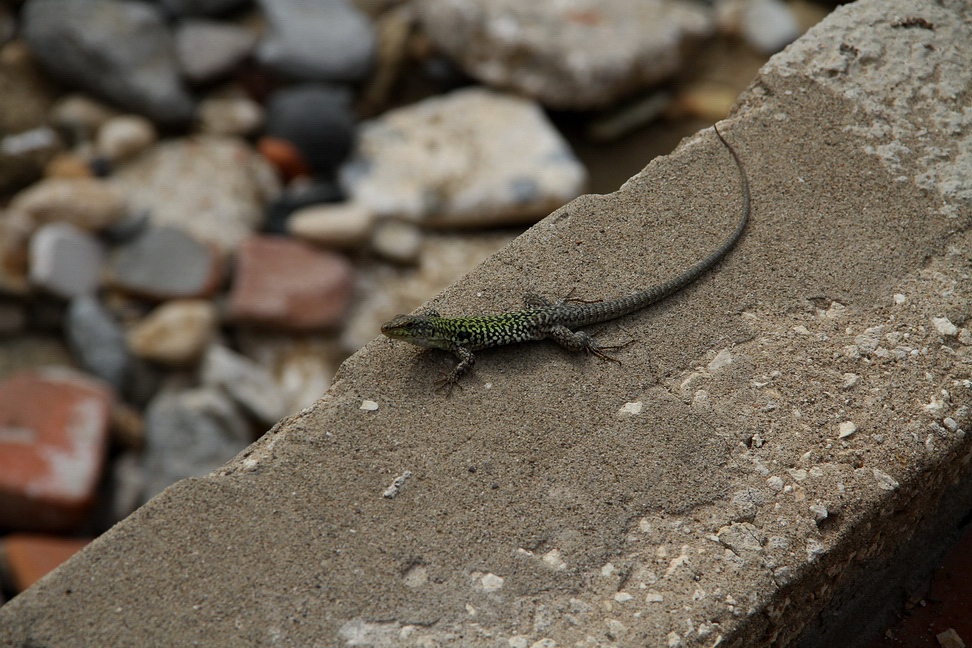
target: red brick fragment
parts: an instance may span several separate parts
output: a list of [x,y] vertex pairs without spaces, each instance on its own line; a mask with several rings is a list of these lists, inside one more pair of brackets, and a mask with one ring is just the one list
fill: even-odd
[[353,289],[353,271],[350,263],[342,254],[316,249],[302,242],[282,237],[259,235],[244,240],[237,250],[235,277],[229,300],[229,313],[235,319],[286,330],[305,331],[334,328],[340,324]]
[[0,382],[0,526],[23,531],[66,531],[83,521],[94,499],[105,455],[110,413],[114,398],[112,390],[106,384],[78,372],[66,369],[46,369],[34,372],[22,372]]
[[72,538],[35,534],[12,534],[0,540],[0,554],[3,560],[4,571],[11,577],[12,584],[18,593],[28,588],[35,582],[53,570],[88,544],[90,539]]

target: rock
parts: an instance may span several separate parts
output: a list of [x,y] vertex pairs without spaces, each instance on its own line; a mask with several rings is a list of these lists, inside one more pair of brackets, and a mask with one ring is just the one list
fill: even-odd
[[640,89],[658,84],[682,69],[687,44],[711,36],[715,27],[713,12],[700,4],[667,0],[610,0],[574,6],[551,0],[524,2],[517,0],[467,0],[463,1],[421,0],[417,3],[421,24],[434,45],[457,61],[468,74],[488,85],[511,89],[554,108],[584,110],[608,105]]
[[185,478],[202,476],[217,468],[247,447],[252,439],[250,426],[233,401],[220,391],[208,387],[159,394],[148,406],[146,417],[147,438],[144,459],[146,483],[143,500],[150,499],[175,482]]
[[740,29],[744,38],[755,47],[766,54],[772,54],[778,52],[801,35],[802,30],[796,18],[787,3],[776,0],[749,0],[742,13]]
[[313,405],[329,388],[342,355],[331,338],[304,336],[297,337],[288,335],[269,339],[265,336],[242,335],[241,340],[242,350],[262,366],[271,371],[284,398],[284,415],[291,415]]
[[223,275],[222,255],[178,228],[172,227],[150,228],[129,243],[117,249],[109,263],[111,283],[126,292],[156,300],[207,296],[212,294],[221,282]]
[[253,33],[230,23],[201,19],[188,19],[178,23],[174,35],[176,56],[182,76],[192,84],[201,84],[213,82],[227,75],[253,52],[258,39]]
[[201,380],[203,385],[221,389],[258,420],[270,427],[286,414],[286,404],[282,393],[270,372],[252,360],[219,344],[211,344],[206,351],[201,370]]
[[228,252],[260,225],[265,204],[279,192],[279,183],[272,168],[242,139],[210,136],[198,136],[161,141],[134,160],[119,167],[115,175],[127,190],[134,210],[149,210],[152,223],[157,226],[172,225],[182,228],[199,240],[213,244],[221,251]]
[[298,209],[291,214],[287,224],[288,232],[298,238],[328,247],[357,247],[368,239],[374,220],[374,213],[364,205],[352,202],[312,205]]
[[21,212],[35,225],[54,222],[65,222],[87,231],[97,231],[109,227],[123,218],[127,212],[126,198],[120,188],[112,182],[96,178],[50,178],[39,181],[15,195],[8,208],[8,212]]
[[378,223],[374,228],[371,240],[371,248],[378,254],[388,260],[398,263],[411,265],[417,262],[420,254],[423,237],[420,229],[413,224],[395,219],[387,219]]
[[93,141],[99,129],[111,118],[118,115],[117,111],[83,94],[69,94],[56,102],[52,108],[49,116],[52,124],[69,135],[69,139],[72,145]]
[[304,84],[278,90],[270,98],[267,106],[266,135],[292,143],[313,173],[325,177],[332,177],[338,166],[348,157],[354,142],[356,122],[352,109],[352,95],[346,88],[315,84]]
[[286,238],[269,236],[253,236],[242,243],[237,251],[235,277],[229,297],[229,313],[233,319],[284,330],[307,331],[337,327],[341,323],[353,289],[353,272],[350,262],[343,256],[332,252],[316,250],[304,243]]
[[98,129],[95,145],[95,149],[98,154],[113,162],[117,162],[132,157],[152,145],[158,138],[154,125],[147,119],[139,115],[132,115],[128,114],[110,118]]
[[99,285],[101,267],[104,257],[104,251],[100,242],[92,236],[68,223],[49,223],[38,229],[30,240],[30,279],[33,284],[59,297],[66,299],[94,293]]
[[124,331],[111,314],[96,297],[89,295],[76,298],[70,303],[65,323],[65,332],[70,349],[77,363],[87,371],[107,382],[120,392],[124,390],[130,377],[131,359],[126,345]]
[[370,71],[375,44],[375,34],[370,21],[350,2],[343,0],[258,0],[268,24],[267,34],[258,47],[258,57],[264,65],[279,74],[296,80],[315,81],[358,81]]
[[45,166],[43,173],[44,177],[49,178],[65,178],[72,179],[93,177],[93,172],[92,165],[85,159],[73,153],[59,153],[52,158]]
[[91,540],[87,538],[70,538],[53,536],[45,534],[32,534],[14,533],[4,537],[0,546],[0,554],[3,558],[3,572],[11,581],[15,592],[19,593],[26,589],[87,545]]
[[109,413],[114,396],[110,388],[98,381],[68,369],[49,369],[41,371],[19,373],[0,382],[0,487],[0,526],[13,530],[62,532],[71,530],[84,520],[94,500],[107,448]]
[[424,222],[445,227],[476,227],[533,221],[581,194],[586,181],[586,171],[537,105],[531,101],[479,88],[468,88],[388,112],[361,127],[354,158],[341,169],[341,183],[351,198],[368,206],[379,215]]
[[237,92],[226,93],[208,96],[201,101],[197,113],[200,131],[206,134],[221,136],[233,136],[244,137],[251,134],[263,125],[265,116],[263,107],[251,99]]
[[190,120],[193,110],[193,100],[182,85],[178,75],[172,39],[160,10],[148,2],[121,0],[30,0],[22,10],[23,31],[35,57],[51,74],[71,87],[77,87],[129,110],[162,122],[177,122]]
[[117,523],[135,511],[142,502],[142,498],[145,485],[145,471],[142,465],[141,452],[126,451],[119,454],[113,461],[111,467],[111,490],[109,496],[111,500],[109,510],[110,522]]
[[262,136],[257,143],[257,149],[260,153],[277,171],[281,179],[288,184],[295,179],[309,178],[313,172],[297,146],[291,141],[269,136]]
[[132,353],[144,359],[167,365],[181,366],[196,362],[215,335],[218,322],[218,315],[215,307],[210,301],[201,299],[182,299],[169,301],[159,306],[128,332],[128,345]]
[[50,85],[35,63],[24,41],[13,41],[0,48],[0,195],[8,195],[38,179],[44,166],[61,150],[62,144],[56,132],[50,128],[45,119],[57,95],[57,90]]
[[277,234],[287,234],[287,223],[292,213],[300,208],[327,203],[333,203],[343,200],[344,195],[340,187],[335,181],[320,180],[290,183],[280,195],[268,205],[263,229],[264,233]]

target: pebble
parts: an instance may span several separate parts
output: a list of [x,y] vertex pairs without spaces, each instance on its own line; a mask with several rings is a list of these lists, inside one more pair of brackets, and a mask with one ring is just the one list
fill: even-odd
[[115,109],[109,107],[85,94],[69,94],[57,101],[51,109],[49,116],[52,124],[69,135],[72,145],[93,140],[101,126],[118,113]]
[[128,192],[132,208],[137,211],[147,210],[154,225],[172,225],[183,229],[200,241],[211,243],[224,252],[232,251],[239,242],[259,227],[262,221],[265,204],[276,196],[281,188],[273,168],[242,139],[201,135],[200,136],[168,139],[158,143],[135,159],[117,168],[116,177]]
[[0,483],[0,525],[12,530],[63,532],[70,531],[86,518],[95,497],[107,446],[109,412],[114,397],[111,389],[101,382],[69,369],[51,369],[18,373],[0,382]]
[[460,3],[444,3],[437,0],[422,0],[416,3],[422,27],[437,48],[458,62],[467,73],[487,85],[506,88],[535,99],[552,108],[582,110],[606,106],[637,90],[658,84],[680,70],[686,62],[682,51],[690,42],[709,37],[715,30],[714,13],[700,4],[668,0],[606,0],[595,4],[562,6],[553,2],[523,2],[519,0],[470,0]]
[[175,299],[159,305],[141,321],[129,330],[127,337],[128,346],[133,354],[144,359],[170,366],[183,366],[197,362],[217,332],[218,318],[216,308],[209,300],[197,299]]
[[858,429],[855,423],[849,421],[845,421],[840,424],[838,430],[838,438],[843,439],[848,437],[854,434]]
[[257,0],[267,22],[267,33],[258,48],[257,55],[263,65],[286,78],[308,81],[357,81],[363,79],[371,69],[376,39],[373,27],[367,17],[357,9],[354,3],[343,0]]
[[94,293],[98,286],[104,253],[101,243],[92,236],[68,223],[50,223],[38,229],[31,238],[29,247],[30,261],[30,279],[32,284],[58,297],[66,299]]
[[353,202],[312,205],[298,209],[291,214],[287,222],[287,229],[289,233],[298,238],[328,247],[358,247],[364,243],[371,232],[374,220],[374,213],[366,206]]
[[797,39],[801,35],[802,30],[795,16],[787,4],[778,0],[748,0],[745,8],[742,12],[740,30],[743,37],[751,44],[765,54],[773,54],[781,50],[787,45]]
[[258,41],[255,34],[231,23],[199,18],[191,18],[179,22],[175,28],[174,39],[176,57],[181,74],[189,83],[197,85],[214,82],[226,76],[253,52]]
[[32,0],[25,4],[21,13],[23,33],[35,57],[47,71],[70,87],[79,87],[91,94],[160,122],[185,122],[191,118],[194,106],[192,99],[179,78],[172,39],[160,8],[148,2],[120,2],[116,0]]
[[146,444],[144,459],[146,485],[142,499],[146,501],[181,479],[202,476],[214,470],[246,448],[252,439],[250,425],[232,399],[218,390],[210,388],[195,388],[172,392],[164,392],[155,397],[148,406],[146,416]]
[[141,235],[116,250],[109,263],[111,283],[126,292],[154,300],[208,296],[212,294],[222,280],[223,268],[221,256],[210,247],[196,240],[188,234],[175,227],[154,227],[148,229]]
[[942,336],[956,336],[958,333],[958,327],[945,317],[933,317],[931,320],[933,326]]
[[401,264],[414,265],[418,261],[422,246],[423,238],[421,230],[414,224],[395,219],[385,219],[374,225],[370,245],[373,251],[384,259]]
[[96,296],[88,295],[73,299],[69,305],[65,321],[65,334],[73,356],[82,368],[113,386],[117,391],[124,391],[129,379],[131,368],[131,359],[126,345],[124,331],[112,315]]
[[60,537],[43,534],[14,533],[4,537],[0,544],[3,572],[8,577],[16,593],[22,592],[83,548],[91,541],[87,538],[76,538]]
[[218,136],[232,136],[245,137],[259,129],[264,123],[265,113],[263,107],[258,103],[238,92],[228,92],[213,95],[203,99],[200,103],[197,113],[200,132]]
[[285,183],[289,183],[293,180],[311,176],[313,172],[297,146],[290,141],[270,136],[262,136],[257,143],[257,149],[262,156],[275,167],[280,177]]
[[747,522],[734,522],[729,525],[721,528],[717,531],[717,536],[721,544],[738,554],[749,551],[762,553],[763,548],[760,542],[762,535],[760,531],[751,523]]
[[268,100],[265,126],[267,136],[291,143],[299,151],[300,157],[314,174],[327,178],[334,175],[338,166],[349,156],[355,139],[356,119],[352,109],[352,95],[347,88],[322,84],[300,84],[275,91]]
[[332,203],[340,201],[345,197],[338,184],[333,181],[319,179],[311,181],[290,183],[279,196],[268,205],[263,228],[264,233],[279,234],[286,234],[288,230],[288,221],[292,213],[301,208],[324,203]]
[[142,459],[141,452],[127,451],[121,453],[114,459],[111,471],[111,498],[110,511],[111,521],[116,522],[120,521],[135,511],[142,502],[142,498],[145,486],[145,471],[142,465]]
[[72,153],[59,153],[52,158],[44,168],[43,175],[48,178],[89,178],[93,176],[93,172],[92,165],[86,160],[79,156]]
[[152,145],[159,138],[154,125],[147,119],[139,115],[126,114],[110,118],[98,128],[95,144],[96,153],[113,162],[117,162],[132,157]]
[[587,177],[586,171],[535,102],[480,88],[467,88],[391,111],[361,126],[354,158],[341,168],[341,182],[351,199],[371,207],[378,215],[451,227],[473,227],[532,222],[582,193]]
[[287,413],[285,398],[270,372],[252,360],[219,344],[211,344],[206,351],[201,370],[201,380],[204,385],[221,389],[225,392],[260,422],[268,426],[273,425]]
[[127,212],[125,193],[115,184],[109,181],[96,178],[48,178],[34,184],[15,195],[8,208],[8,213],[23,213],[34,225],[59,221],[69,223],[83,230],[96,231],[109,227],[123,218]]
[[283,330],[304,331],[334,328],[341,323],[353,290],[353,270],[349,261],[342,255],[328,251],[317,250],[299,241],[279,237],[256,235],[245,240],[237,250],[235,276],[229,297],[229,313],[234,319]]

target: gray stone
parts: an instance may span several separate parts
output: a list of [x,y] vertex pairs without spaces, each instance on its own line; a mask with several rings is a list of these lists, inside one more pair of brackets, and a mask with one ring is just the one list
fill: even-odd
[[176,55],[181,73],[190,82],[196,84],[212,82],[226,75],[249,56],[256,46],[257,38],[253,33],[230,23],[199,19],[190,19],[179,22],[174,33]]
[[109,261],[110,279],[114,285],[130,293],[158,300],[209,295],[217,286],[222,276],[222,267],[218,256],[213,249],[175,227],[159,227],[149,229],[133,240],[117,249]]
[[221,251],[230,251],[262,223],[264,204],[279,192],[279,182],[272,167],[241,138],[204,136],[163,140],[130,162],[119,167],[114,177],[127,189],[132,209],[148,210],[153,225],[174,225],[190,233],[198,240],[213,244]]
[[101,267],[105,253],[100,242],[89,234],[68,223],[49,223],[36,230],[30,241],[30,279],[33,284],[58,296],[67,299],[94,293],[99,284]]
[[341,0],[258,0],[268,22],[268,32],[258,49],[258,56],[264,65],[277,72],[293,79],[311,81],[353,81],[362,79],[370,70],[375,46],[375,35],[370,20],[351,3]]
[[714,16],[702,4],[669,0],[610,0],[566,6],[558,0],[422,0],[417,4],[422,25],[436,46],[456,60],[468,74],[488,85],[510,89],[560,109],[587,109],[604,106],[645,87],[657,84],[679,71],[685,63],[683,52],[691,42],[710,36],[714,29]]
[[321,84],[302,84],[278,90],[268,100],[265,128],[267,135],[288,141],[298,149],[303,159],[318,176],[332,177],[340,163],[346,159],[352,148],[355,136],[356,120],[352,107],[352,94],[346,88]]
[[112,315],[96,297],[88,295],[76,298],[70,303],[66,320],[65,333],[73,356],[82,368],[109,383],[117,390],[124,391],[131,373],[131,358],[126,345],[124,331]]
[[206,350],[201,369],[201,379],[204,385],[221,389],[263,424],[272,425],[286,414],[286,405],[283,394],[271,374],[264,368],[252,360],[219,344],[211,344]]
[[361,126],[355,155],[341,170],[341,182],[351,198],[369,207],[378,215],[453,227],[485,226],[516,222],[530,222],[577,196],[583,189],[588,174],[535,102],[481,88],[468,88],[389,112]]
[[152,119],[167,122],[186,121],[193,115],[193,101],[178,78],[172,39],[160,10],[153,4],[132,0],[31,0],[22,8],[23,31],[34,55],[49,72],[69,86],[80,88],[129,110],[143,114]]
[[146,417],[146,445],[144,459],[146,484],[143,497],[146,501],[181,479],[202,476],[220,466],[245,448],[252,439],[250,425],[232,400],[217,389],[199,388],[170,393],[161,393],[148,406]]

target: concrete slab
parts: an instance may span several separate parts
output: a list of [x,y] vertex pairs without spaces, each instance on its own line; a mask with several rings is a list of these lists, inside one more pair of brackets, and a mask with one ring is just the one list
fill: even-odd
[[[379,339],[348,360],[328,394],[312,408],[282,423],[219,472],[176,484],[0,610],[0,645],[43,645],[556,646],[714,646],[853,645],[881,615],[880,597],[910,573],[906,551],[952,528],[970,497],[970,318],[972,239],[969,232],[972,138],[966,100],[972,89],[972,3],[959,1],[865,0],[842,7],[766,66],[722,129],[747,166],[753,193],[753,221],[738,248],[703,281],[647,311],[595,328],[603,344],[636,340],[618,354],[624,366],[569,355],[549,342],[482,352],[472,377],[448,399],[430,387],[452,358]],[[735,168],[711,131],[702,131],[608,196],[585,196],[556,212],[433,301],[444,315],[517,309],[524,292],[610,299],[668,277],[717,246],[738,216],[740,199]],[[407,470],[394,498],[382,495]]]

